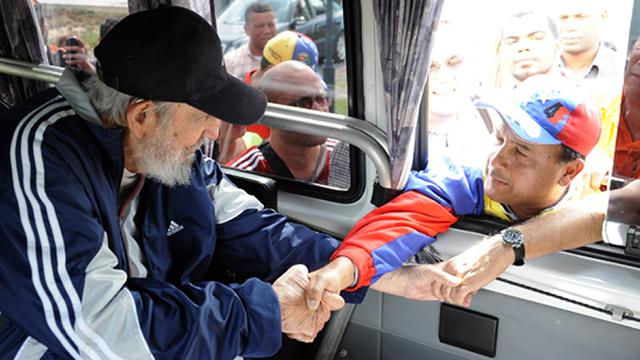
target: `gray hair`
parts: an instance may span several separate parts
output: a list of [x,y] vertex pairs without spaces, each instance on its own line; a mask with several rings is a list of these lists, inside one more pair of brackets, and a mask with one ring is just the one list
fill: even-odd
[[[107,127],[127,127],[126,113],[129,105],[139,99],[137,98],[120,92],[104,84],[97,76],[92,74],[86,78],[80,80],[80,84],[86,92],[90,101],[97,112],[103,124]],[[160,122],[162,126],[170,117],[175,103],[167,102],[153,101],[156,113]]]

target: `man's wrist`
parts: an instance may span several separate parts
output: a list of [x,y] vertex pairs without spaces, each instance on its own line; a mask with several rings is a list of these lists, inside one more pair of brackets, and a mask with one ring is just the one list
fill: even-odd
[[492,248],[495,249],[500,259],[509,264],[513,264],[515,260],[515,254],[512,247],[508,244],[502,241],[502,238],[500,234],[497,234],[487,239],[490,243]]
[[341,289],[349,288],[353,288],[358,284],[359,278],[359,271],[357,267],[353,261],[349,258],[345,256],[338,256],[334,261],[340,274],[341,282]]
[[359,281],[359,269],[351,259],[349,259],[353,267],[353,281],[348,288],[355,288]]

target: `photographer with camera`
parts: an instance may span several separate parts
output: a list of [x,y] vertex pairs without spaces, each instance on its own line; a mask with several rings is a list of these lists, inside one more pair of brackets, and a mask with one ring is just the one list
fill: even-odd
[[[85,44],[81,39],[72,35],[70,36],[62,36],[58,38],[57,45],[56,58],[55,56],[56,65],[65,67],[66,65],[92,73],[95,73],[95,60],[89,53]],[[110,30],[114,26],[121,20],[114,17],[108,17],[101,23],[99,31],[99,42],[103,39]]]
[[75,36],[61,36],[57,43],[58,49],[56,53],[56,65],[64,67],[68,65],[68,66],[80,69],[88,72],[95,73],[95,68],[92,57],[89,54],[83,41]]

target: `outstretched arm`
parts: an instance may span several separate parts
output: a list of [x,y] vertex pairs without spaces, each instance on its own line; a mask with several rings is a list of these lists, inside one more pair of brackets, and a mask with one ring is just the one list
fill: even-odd
[[[332,256],[332,263],[319,271],[312,273],[309,293],[310,305],[316,305],[324,287],[334,292],[345,288],[349,291],[365,287],[385,279],[377,288],[382,291],[413,298],[417,298],[411,287],[402,287],[400,280],[421,277],[430,279],[428,287],[433,283],[450,284],[456,280],[446,276],[434,268],[425,267],[407,268],[385,278],[386,274],[402,267],[406,260],[434,241],[437,234],[445,232],[461,215],[481,213],[483,208],[483,195],[482,174],[478,169],[464,168],[444,159],[440,162],[436,162],[424,171],[412,173],[404,193],[370,213],[357,223],[346,237],[338,249]],[[421,296],[425,298],[441,298],[441,294]],[[405,293],[409,288],[413,293]]]
[[[606,206],[607,197],[602,193],[577,202],[555,212],[537,217],[523,224],[514,226],[523,233],[525,240],[525,259],[532,259],[563,250],[578,247],[601,240],[601,233]],[[453,258],[444,263],[444,269],[450,273],[463,278],[462,286],[441,290],[447,297],[447,301],[462,306],[469,306],[474,293],[495,279],[507,269],[514,261],[515,257],[512,248],[501,241],[500,234],[487,238]]]
[[378,291],[415,300],[427,301],[434,300],[445,301],[445,297],[441,290],[457,286],[461,283],[461,279],[450,274],[444,271],[441,264],[408,264],[392,272],[384,274],[371,288]]
[[[444,289],[456,286],[462,283],[460,279],[444,271],[441,264],[428,265],[424,264],[418,265],[411,264],[402,266],[394,271],[386,273],[370,287],[381,292],[416,300],[437,300],[444,301],[446,297],[440,292]],[[354,281],[355,267],[347,257],[339,257],[323,268],[309,275],[311,279],[308,286],[307,301],[310,309],[318,309],[322,296],[328,292],[337,292],[350,286]]]

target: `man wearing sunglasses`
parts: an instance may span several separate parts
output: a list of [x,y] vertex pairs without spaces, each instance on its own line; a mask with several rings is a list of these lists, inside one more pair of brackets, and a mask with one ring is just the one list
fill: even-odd
[[[253,147],[228,164],[236,168],[277,175],[322,184],[328,184],[329,170],[329,158],[337,141],[325,137],[305,134],[273,128],[269,139],[261,144]],[[323,83],[312,68],[303,63],[296,61],[287,61],[276,65],[265,73],[257,87],[267,95],[269,102],[324,112],[328,112],[331,101],[326,95]]]
[[[318,51],[315,42],[304,34],[292,31],[283,31],[268,41],[264,47],[260,67],[247,71],[244,75],[244,83],[256,86],[264,73],[277,64],[289,60],[295,60],[305,63],[318,73]],[[226,163],[235,159],[246,152],[248,148],[254,145],[258,145],[270,136],[270,128],[262,124],[253,124],[246,126],[233,126],[225,122],[221,127],[218,142],[219,146],[219,153],[216,159],[221,163]]]

